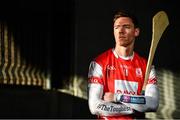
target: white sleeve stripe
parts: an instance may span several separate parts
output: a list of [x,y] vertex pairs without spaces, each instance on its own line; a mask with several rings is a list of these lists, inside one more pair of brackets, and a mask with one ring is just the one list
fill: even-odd
[[98,77],[102,78],[102,68],[97,62],[93,61],[90,63],[89,70],[88,77],[93,77],[91,76]]
[[151,69],[149,77],[150,81],[151,80],[155,78],[156,78],[156,72],[154,66],[152,66]]

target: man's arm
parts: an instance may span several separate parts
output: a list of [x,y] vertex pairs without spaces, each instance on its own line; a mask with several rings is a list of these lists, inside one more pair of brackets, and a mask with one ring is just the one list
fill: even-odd
[[89,83],[88,87],[89,89],[89,94],[88,98],[89,108],[92,114],[97,115],[109,116],[113,116],[128,115],[133,113],[133,110],[129,107],[123,104],[118,104],[110,102],[109,102],[102,100],[103,92],[103,85],[94,83]]
[[103,98],[103,92],[104,90],[102,78],[103,75],[102,70],[102,66],[100,66],[97,62],[93,61],[90,64],[88,76],[89,80],[88,89],[88,100],[90,112],[95,115],[110,116],[116,116],[132,114],[133,112],[133,110],[129,107],[125,105],[118,103],[120,104],[113,103],[110,101],[104,101]]
[[[146,86],[145,93],[144,95],[136,96],[130,96],[126,95],[122,96],[120,101],[122,101],[122,103],[140,112],[144,112],[155,111],[158,109],[159,101],[159,91],[157,85],[157,81],[156,72],[154,66],[152,66],[151,69],[149,76],[148,84]],[[127,99],[129,96],[130,100],[128,101]]]
[[[123,103],[123,104],[128,106],[137,111],[141,112],[156,111],[158,107],[159,103],[159,92],[157,86],[158,85],[153,84],[149,84],[146,86],[145,95],[129,95],[115,94],[114,97],[115,98],[111,98],[112,99],[114,99],[115,102],[119,102]],[[108,96],[113,96],[108,93],[104,95],[107,97],[104,97],[108,100],[110,99]]]

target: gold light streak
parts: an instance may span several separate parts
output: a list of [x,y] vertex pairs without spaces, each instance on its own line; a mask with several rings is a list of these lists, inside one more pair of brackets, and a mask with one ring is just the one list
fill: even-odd
[[33,80],[32,83],[34,86],[37,85],[37,79],[35,75],[36,68],[34,67],[31,72],[32,80]]
[[6,24],[4,27],[4,59],[5,59],[2,69],[2,73],[4,77],[3,83],[6,84],[8,83],[8,79],[6,71],[8,64],[8,32]]
[[38,86],[42,86],[42,83],[43,79],[41,79],[40,72],[40,70],[37,70],[36,74],[38,82],[37,84]]
[[41,73],[41,77],[43,80],[43,88],[44,90],[48,90],[51,89],[51,82],[49,81],[51,81],[50,77],[51,79],[51,74],[49,73],[47,73],[47,75],[43,72]]

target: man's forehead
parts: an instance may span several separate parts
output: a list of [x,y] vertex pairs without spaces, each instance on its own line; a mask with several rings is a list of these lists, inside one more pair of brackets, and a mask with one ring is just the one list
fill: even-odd
[[117,18],[117,20],[113,23],[116,24],[133,24],[132,20],[130,19],[132,18],[126,17],[121,17]]

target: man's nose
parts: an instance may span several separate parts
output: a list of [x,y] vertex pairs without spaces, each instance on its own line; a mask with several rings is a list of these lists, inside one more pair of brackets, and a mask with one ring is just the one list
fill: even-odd
[[124,29],[121,25],[121,27],[119,27],[119,33],[124,33]]

